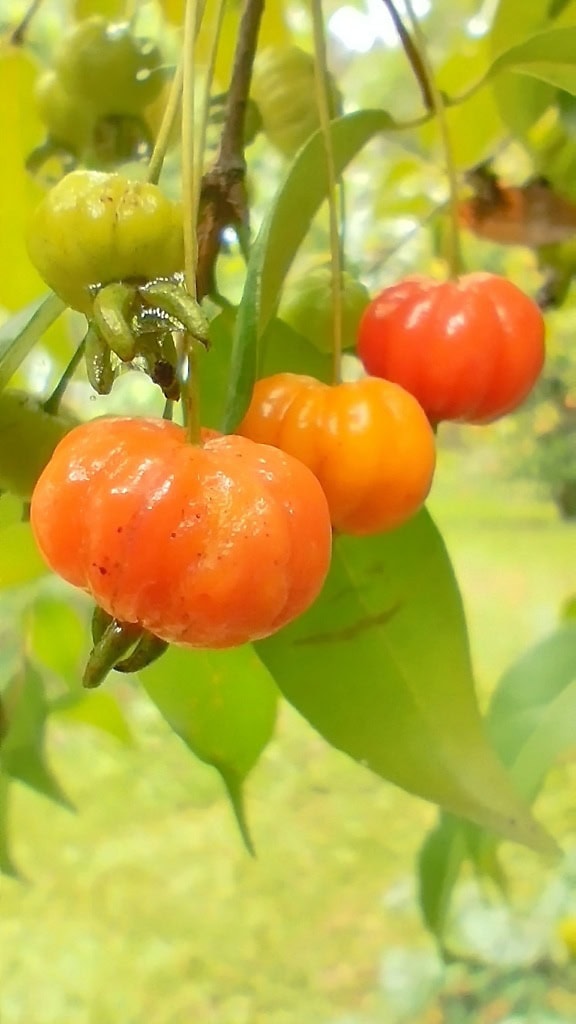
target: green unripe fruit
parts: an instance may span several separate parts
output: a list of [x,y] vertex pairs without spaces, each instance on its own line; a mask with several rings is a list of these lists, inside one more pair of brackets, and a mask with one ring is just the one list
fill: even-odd
[[[258,54],[253,69],[251,94],[259,110],[264,133],[272,144],[287,157],[292,157],[313,133],[319,129],[320,124],[315,95],[315,70],[314,57],[297,47],[266,48]],[[330,75],[330,117],[338,116],[341,109],[341,96]]]
[[160,70],[161,56],[158,47],[149,40],[136,38],[128,23],[108,23],[104,17],[96,15],[80,22],[67,33],[55,58],[55,70],[63,86],[70,95],[92,102],[99,116],[138,114],[159,95],[164,84],[164,77]]
[[[322,352],[326,353],[331,351],[333,346],[333,313],[332,274],[329,268],[320,268],[312,271],[304,277],[295,279],[287,284],[281,301],[279,313],[280,318]],[[363,284],[344,271],[341,278],[342,292],[342,341],[344,349],[355,346],[360,319],[370,300],[368,291]]]
[[46,71],[38,80],[36,87],[36,102],[39,115],[46,128],[50,140],[77,154],[81,153],[90,141],[94,127],[95,114],[89,102],[71,95],[65,90],[54,71]]
[[24,499],[30,498],[39,477],[61,439],[77,424],[76,420],[59,414],[53,415],[44,411],[39,402],[24,392],[15,390],[4,390],[0,395],[0,490],[8,491]]
[[165,197],[157,185],[129,179],[120,174],[78,170],[67,175],[48,192],[33,214],[28,231],[28,250],[32,262],[46,283],[72,308],[88,314],[92,311],[94,289],[109,283],[126,280],[151,280],[172,275],[183,267],[183,235],[181,206]]

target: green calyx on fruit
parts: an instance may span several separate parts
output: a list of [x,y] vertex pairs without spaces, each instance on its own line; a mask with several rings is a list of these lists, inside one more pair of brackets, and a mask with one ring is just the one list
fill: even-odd
[[[318,268],[300,278],[293,278],[285,288],[279,310],[280,318],[322,352],[326,353],[332,351],[334,334],[333,322],[332,274],[330,268]],[[354,347],[361,318],[370,301],[369,293],[365,286],[345,271],[341,277],[342,313],[342,341],[344,349]]]

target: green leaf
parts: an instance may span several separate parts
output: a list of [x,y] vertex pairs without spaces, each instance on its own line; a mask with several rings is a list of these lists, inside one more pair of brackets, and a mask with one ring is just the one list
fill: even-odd
[[0,590],[29,583],[47,574],[49,570],[36,545],[29,523],[20,522],[11,524],[0,531]]
[[6,386],[10,379],[36,343],[67,307],[55,294],[51,293],[44,298],[34,301],[17,313],[0,327],[0,391]]
[[485,81],[507,70],[536,78],[556,87],[566,90],[572,94],[576,94],[576,63],[574,55],[576,43],[576,26],[567,26],[560,28],[555,28],[539,33],[501,53],[493,63],[487,73]]
[[217,769],[223,780],[246,845],[252,852],[252,846],[245,819],[242,798],[242,784],[272,736],[276,719],[277,691],[269,675],[249,645],[230,651],[194,651],[171,647],[162,658],[140,673],[140,679],[148,695],[170,726],[198,758]]
[[72,725],[85,725],[111,736],[125,746],[132,746],[134,741],[130,727],[123,712],[116,699],[110,692],[102,690],[85,691],[75,698],[66,698],[52,702],[51,707],[52,717],[56,716],[59,720]]
[[44,749],[45,725],[49,710],[41,677],[28,663],[14,678],[4,693],[3,701],[8,727],[0,746],[0,769],[12,778],[20,781],[42,795],[69,809],[74,809],[46,762]]
[[[211,347],[209,352],[199,351],[197,360],[201,384],[201,421],[204,426],[219,429],[222,423],[225,411],[227,388],[227,375],[230,362],[236,313],[235,309],[226,309],[212,320],[209,331]],[[323,354],[281,320],[273,318],[268,325],[261,340],[262,356],[260,370],[262,376],[267,376],[281,371],[309,374],[323,380],[329,380],[331,373],[331,358]]]
[[539,850],[551,851],[555,845],[535,822],[516,793],[486,740],[474,693],[466,629],[459,591],[440,535],[425,510],[398,531],[369,538],[337,537],[330,574],[321,596],[306,614],[276,635],[255,645],[285,696],[331,744],[395,784],[506,837]]
[[[297,154],[269,209],[251,250],[244,290],[237,316],[230,371],[224,429],[231,432],[242,418],[248,406],[254,382],[258,375],[260,358],[259,347],[263,333],[276,311],[285,277],[316,213],[327,195],[328,187],[322,131],[317,131]],[[386,113],[379,110],[362,110],[332,121],[331,130],[335,171],[338,176],[374,135],[402,128]]]
[[[493,696],[487,718],[489,735],[503,761],[507,765],[520,793],[529,803],[535,799],[552,765],[562,753],[574,746],[574,722],[576,715],[576,625],[568,624],[529,650],[504,673]],[[452,878],[454,861],[470,859],[479,875],[489,877],[500,890],[506,892],[506,881],[497,858],[498,839],[480,829],[471,827],[461,820],[443,817],[434,834],[435,871],[442,877]],[[447,888],[443,895],[443,915],[435,914],[421,901],[426,923],[437,936],[445,921],[450,893]],[[432,881],[423,878],[421,865],[420,886],[433,885]]]
[[45,668],[65,681],[73,691],[81,687],[82,668],[81,661],[86,651],[86,628],[81,618],[70,602],[50,596],[41,596],[34,601],[27,611],[25,625],[26,644],[29,654]]
[[17,879],[21,877],[13,859],[11,854],[9,832],[10,825],[9,818],[9,803],[10,789],[12,784],[10,778],[0,771],[0,873],[13,878]]
[[574,717],[576,713],[576,625],[567,624],[526,652],[503,676],[496,690],[489,709],[488,726],[496,747],[505,763],[509,765],[519,788],[530,802],[535,798],[553,762],[566,750],[574,745]]
[[424,923],[441,944],[453,891],[459,877],[466,853],[466,846],[464,832],[461,823],[449,816],[442,815],[438,823],[427,835],[420,849],[418,860],[419,901]]

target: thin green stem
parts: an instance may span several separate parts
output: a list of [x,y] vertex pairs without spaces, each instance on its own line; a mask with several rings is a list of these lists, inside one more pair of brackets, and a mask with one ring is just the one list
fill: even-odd
[[[195,299],[197,295],[196,275],[198,254],[197,247],[197,215],[195,157],[195,70],[194,49],[199,23],[199,0],[187,0],[185,13],[182,62],[183,72],[182,117],[182,178],[184,249],[184,283],[189,294]],[[199,401],[199,390],[196,355],[193,337],[186,332],[182,338],[182,347],[180,363],[180,375],[183,401],[185,409],[187,434],[191,443],[199,444],[201,440]]]
[[182,97],[183,77],[183,60],[180,60],[175,72],[172,82],[167,103],[148,166],[147,178],[149,182],[157,184],[159,180],[166,154],[169,147],[170,139],[179,114]]
[[47,400],[43,405],[44,411],[54,415],[58,413],[63,396],[84,355],[86,343],[86,337],[80,343],[71,358],[54,390]]
[[419,54],[421,65],[426,75],[433,107],[438,123],[444,155],[445,165],[449,187],[450,232],[448,260],[451,276],[456,279],[463,269],[463,264],[458,217],[459,185],[446,109],[446,103],[436,81],[434,70],[429,59],[426,40],[412,5],[412,0],[404,0],[404,4],[412,26],[414,46]]
[[333,379],[336,384],[340,379],[340,373],[342,349],[342,283],[341,250],[337,193],[337,178],[330,129],[330,90],[321,0],[312,0],[312,11],[315,57],[315,83],[316,99],[325,150],[327,182],[327,193],[332,274],[333,354]]
[[198,157],[195,168],[194,195],[194,207],[195,213],[194,224],[197,225],[200,199],[204,159],[211,103],[211,92],[214,78],[216,61],[227,0],[217,0],[218,5],[216,13],[216,19],[213,36],[211,41],[208,65],[205,78],[205,90],[198,137]]
[[198,0],[187,0],[185,12],[182,65],[183,69],[182,120],[182,146],[181,163],[184,228],[184,276],[187,290],[192,297],[196,297],[197,236],[194,216],[195,208],[195,73],[194,47],[197,29],[198,7]]

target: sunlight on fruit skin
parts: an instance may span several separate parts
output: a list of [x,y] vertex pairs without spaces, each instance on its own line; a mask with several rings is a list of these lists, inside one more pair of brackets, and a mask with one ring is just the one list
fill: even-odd
[[434,424],[446,420],[480,424],[492,422],[516,408],[530,393],[543,368],[545,356],[545,324],[538,306],[509,280],[492,274],[477,271],[443,283],[419,274],[409,277],[381,291],[366,310],[359,326],[358,353],[368,373],[396,382],[414,395]]
[[395,384],[375,378],[368,378],[333,386],[327,385],[311,377],[286,372],[257,381],[249,409],[237,431],[258,442],[275,445],[299,459],[316,475],[326,494],[334,527],[342,532],[361,536],[395,528],[412,516],[423,504],[430,489],[435,467],[435,445],[433,432],[423,411],[411,395]]
[[77,424],[77,420],[61,415],[51,415],[43,410],[40,403],[24,392],[12,390],[6,390],[0,393],[0,488],[26,499],[30,498],[38,479],[60,441]]
[[183,235],[181,206],[165,197],[158,186],[145,182],[130,180],[120,174],[78,170],[70,173],[51,189],[36,209],[28,229],[28,248],[31,260],[48,285],[73,309],[87,313],[92,309],[92,287],[129,278],[150,279],[169,276],[183,268]]
[[[105,611],[124,622],[137,623],[163,640],[197,648],[225,648],[267,636],[303,612],[319,594],[330,564],[331,530],[326,499],[316,479],[301,463],[274,448],[257,445],[241,437],[206,434],[203,446],[187,444],[185,429],[165,420],[104,418],[79,426],[61,443],[39,481],[32,498],[31,523],[39,547],[51,568],[72,584],[88,592]],[[79,544],[70,545],[70,530],[79,535]]]

